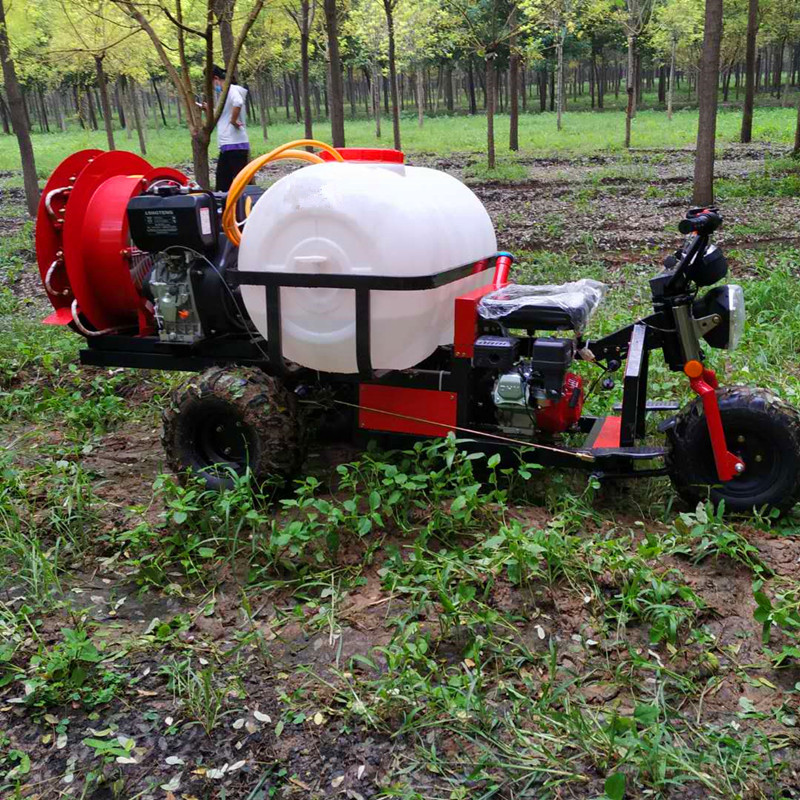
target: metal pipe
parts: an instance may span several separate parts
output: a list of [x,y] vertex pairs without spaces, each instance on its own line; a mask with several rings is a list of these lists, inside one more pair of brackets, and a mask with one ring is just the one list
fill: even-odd
[[44,279],[44,285],[48,293],[54,296],[58,296],[60,295],[67,296],[71,292],[69,286],[60,291],[53,289],[50,282],[55,269],[59,266],[63,265],[63,260],[60,258],[56,258],[49,267]]
[[52,208],[51,203],[53,198],[58,194],[70,192],[72,188],[70,185],[53,189],[46,194],[44,204],[48,215],[55,221],[57,218],[56,212]]

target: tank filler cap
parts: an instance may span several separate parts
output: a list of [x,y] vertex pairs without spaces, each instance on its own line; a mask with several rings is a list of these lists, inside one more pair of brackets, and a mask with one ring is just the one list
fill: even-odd
[[[343,147],[337,149],[345,161],[387,163],[396,164],[404,164],[405,157],[403,152],[398,150],[387,148],[369,148]],[[333,156],[329,153],[323,151],[318,154],[324,161],[334,161]]]

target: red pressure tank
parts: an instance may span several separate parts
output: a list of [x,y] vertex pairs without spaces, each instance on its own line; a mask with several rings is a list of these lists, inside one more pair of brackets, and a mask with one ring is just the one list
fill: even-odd
[[36,225],[36,254],[41,277],[49,298],[56,310],[43,321],[48,324],[71,324],[86,335],[117,330],[137,330],[141,334],[153,332],[152,308],[140,293],[141,281],[149,267],[149,255],[137,250],[130,240],[126,210],[128,201],[160,181],[167,181],[187,186],[189,178],[172,168],[154,168],[143,158],[126,151],[83,150],[69,156],[52,173],[41,196]]

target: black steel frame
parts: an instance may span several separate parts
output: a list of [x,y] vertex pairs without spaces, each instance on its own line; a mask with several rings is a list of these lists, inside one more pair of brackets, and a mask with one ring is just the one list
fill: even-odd
[[[471,359],[451,357],[447,369],[412,369],[400,371],[374,371],[370,362],[370,291],[417,291],[433,289],[493,268],[496,256],[483,262],[468,264],[430,276],[400,277],[290,274],[273,272],[231,271],[226,276],[230,286],[264,286],[266,296],[268,336],[266,342],[249,334],[230,334],[192,344],[163,342],[156,337],[109,335],[88,339],[88,347],[80,352],[82,364],[173,370],[198,371],[214,366],[236,365],[258,367],[273,375],[295,376],[298,382],[312,375],[319,382],[356,384],[366,382],[412,388],[430,388],[458,393],[458,427],[469,427],[472,389]],[[562,447],[560,453],[546,450],[535,451],[535,460],[546,466],[587,468],[601,475],[622,477],[664,474],[664,468],[635,469],[635,462],[664,458],[664,448],[634,446],[644,436],[646,413],[651,410],[671,410],[671,406],[647,405],[649,351],[664,347],[665,316],[660,312],[587,344],[598,361],[625,363],[621,417],[620,448],[592,449],[593,462],[583,458],[591,446],[591,435],[581,447]],[[356,352],[358,372],[353,374],[321,373],[303,368],[289,369],[282,357],[280,288],[336,288],[356,291]],[[477,436],[476,443],[489,452],[508,450],[508,446]],[[584,415],[579,428],[588,434],[602,423],[602,419]]]
[[274,368],[284,373],[285,367],[282,355],[280,289],[285,288],[326,288],[355,290],[356,360],[359,377],[366,379],[373,375],[371,356],[370,297],[372,291],[420,291],[438,288],[474,274],[479,274],[495,267],[496,255],[481,262],[474,262],[427,276],[404,277],[400,276],[349,275],[337,274],[299,274],[295,273],[248,271],[239,270],[228,273],[228,282],[233,286],[265,286],[265,298],[267,313],[267,349],[270,361]]

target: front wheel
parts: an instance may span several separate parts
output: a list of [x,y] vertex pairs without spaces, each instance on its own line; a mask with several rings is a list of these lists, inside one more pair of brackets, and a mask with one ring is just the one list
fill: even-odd
[[668,430],[669,446],[666,465],[675,490],[685,501],[693,505],[708,498],[715,506],[724,501],[726,509],[741,513],[765,508],[785,513],[800,499],[800,413],[767,390],[735,386],[717,389],[716,393],[728,450],[738,456],[745,463],[745,472],[722,484],[718,479],[706,421],[701,400],[697,398],[680,412]]
[[292,478],[302,464],[302,443],[294,395],[277,380],[256,369],[240,368],[227,369],[214,368],[190,379],[174,393],[170,403],[162,414],[163,426],[162,439],[168,466],[182,476],[188,468],[204,480],[208,488],[219,489],[232,487],[236,475],[243,475],[248,469],[258,486],[266,481],[284,482]]

